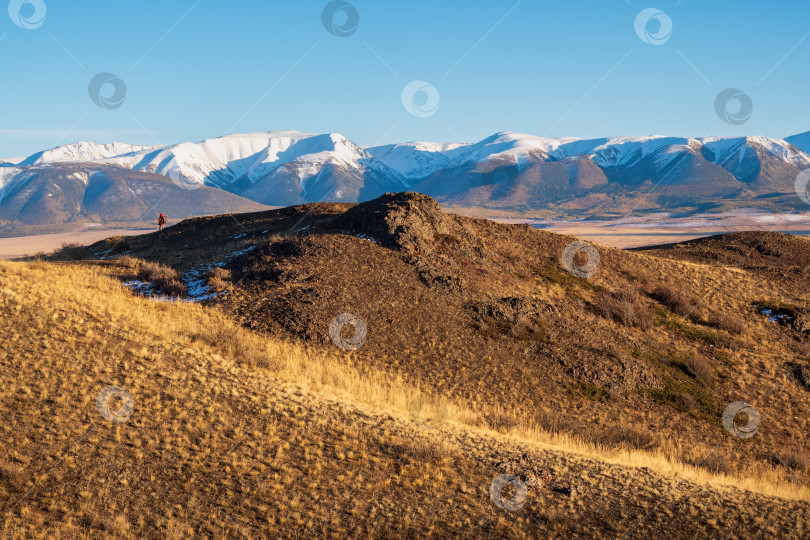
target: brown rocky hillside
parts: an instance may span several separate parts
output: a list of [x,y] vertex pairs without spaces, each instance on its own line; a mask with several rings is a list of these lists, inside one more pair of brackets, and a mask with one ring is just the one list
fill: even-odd
[[[537,230],[447,214],[428,196],[401,192],[360,204],[313,204],[260,213],[187,220],[160,233],[103,242],[87,248],[64,250],[53,258],[83,260],[125,280],[134,280],[145,259],[174,268],[193,294],[199,294],[201,276],[218,266],[224,292],[203,302],[252,334],[304,344],[321,354],[338,354],[349,370],[420,388],[428,404],[452,403],[476,416],[475,426],[502,434],[544,433],[620,461],[662,459],[705,475],[720,475],[731,484],[785,497],[807,498],[807,440],[810,399],[806,333],[796,321],[810,304],[804,290],[791,285],[801,254],[792,248],[793,271],[764,256],[747,265],[718,254],[747,250],[738,236],[715,237],[713,249],[669,248],[638,253],[596,246],[598,265],[579,254],[564,257],[575,238]],[[728,404],[740,401],[752,405],[762,417],[754,437],[738,438],[723,426],[722,415]],[[420,406],[409,406],[417,425],[443,423],[439,412],[425,423]],[[775,246],[770,238],[753,239],[753,245]],[[709,524],[709,517],[697,509],[697,519]],[[769,320],[787,309],[794,315]],[[625,529],[601,528],[603,535]]]

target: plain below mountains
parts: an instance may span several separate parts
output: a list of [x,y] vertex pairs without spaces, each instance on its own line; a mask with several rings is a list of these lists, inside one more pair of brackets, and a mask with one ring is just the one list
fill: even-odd
[[67,226],[90,223],[124,224],[156,221],[158,214],[165,211],[170,218],[180,219],[192,216],[261,210],[267,207],[225,191],[204,186],[191,190],[162,175],[124,169],[110,165],[90,163],[56,163],[21,167],[0,167],[0,232],[9,234],[44,231],[53,226]]
[[810,166],[810,132],[781,140],[762,137],[727,137],[693,138],[655,136],[588,139],[551,139],[509,132],[498,133],[476,143],[435,143],[415,142],[362,148],[340,134],[309,134],[297,132],[264,132],[226,136],[194,143],[159,146],[77,143],[39,152],[14,164],[0,162],[0,220],[28,223],[61,223],[81,218],[99,222],[120,221],[122,212],[133,219],[152,205],[142,197],[157,191],[170,190],[178,196],[164,200],[166,210],[176,217],[210,212],[246,210],[250,200],[261,205],[282,206],[322,201],[363,202],[385,193],[411,190],[430,195],[447,207],[476,207],[557,217],[572,216],[604,216],[653,211],[704,212],[746,207],[779,212],[802,211],[807,205],[795,191],[796,178]]

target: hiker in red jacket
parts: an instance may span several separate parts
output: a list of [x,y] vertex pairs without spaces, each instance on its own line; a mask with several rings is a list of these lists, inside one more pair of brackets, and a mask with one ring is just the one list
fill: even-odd
[[162,213],[160,213],[158,221],[159,229],[160,232],[166,224],[166,219]]

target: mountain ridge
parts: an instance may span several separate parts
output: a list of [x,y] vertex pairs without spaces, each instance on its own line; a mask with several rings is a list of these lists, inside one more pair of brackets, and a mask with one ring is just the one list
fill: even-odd
[[0,168],[0,224],[6,227],[54,225],[82,222],[101,223],[155,221],[158,212],[165,211],[173,218],[183,218],[201,214],[239,212],[266,209],[265,206],[224,191],[208,187],[189,191],[164,176],[138,171],[127,170],[99,163],[79,162]]
[[783,211],[800,211],[804,203],[795,192],[796,177],[810,166],[806,133],[780,140],[757,136],[688,138],[658,135],[595,138],[548,138],[508,131],[496,133],[476,143],[413,142],[363,147],[338,133],[316,134],[288,130],[227,135],[198,142],[151,147],[121,143],[72,143],[32,154],[18,164],[0,163],[0,171],[38,166],[90,163],[166,177],[191,190],[203,186],[218,188],[267,206],[283,206],[321,201],[364,202],[387,192],[415,190],[436,198],[441,204],[518,211],[564,211],[588,215],[594,212],[618,213],[657,210],[685,211],[753,207]]

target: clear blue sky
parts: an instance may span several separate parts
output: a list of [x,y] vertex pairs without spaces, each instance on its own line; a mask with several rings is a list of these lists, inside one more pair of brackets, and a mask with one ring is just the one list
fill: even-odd
[[[490,0],[350,0],[361,17],[356,32],[346,38],[329,34],[320,20],[326,1],[222,0],[39,0],[48,7],[44,22],[36,29],[21,29],[0,9],[0,157],[13,157],[77,140],[122,141],[146,144],[196,141],[230,132],[282,130],[341,133],[362,145],[411,140],[478,140],[494,132],[509,130],[541,135],[586,137],[659,134],[690,136],[752,134],[781,137],[810,130],[810,37],[810,1],[795,1],[601,0]],[[724,123],[714,111],[715,96],[731,86],[749,94],[755,107],[749,121],[739,126]],[[402,105],[401,91],[412,80],[425,80],[437,89],[441,102],[434,115],[422,118],[409,114]],[[127,84],[124,105],[108,110],[96,106],[87,94],[90,80],[101,71],[116,74]],[[652,6],[669,15],[674,29],[665,44],[653,46],[642,41],[633,29],[637,13]],[[23,5],[23,17],[33,17],[34,6]],[[655,34],[658,22],[647,27]]]

